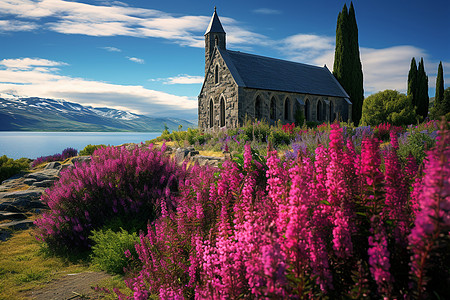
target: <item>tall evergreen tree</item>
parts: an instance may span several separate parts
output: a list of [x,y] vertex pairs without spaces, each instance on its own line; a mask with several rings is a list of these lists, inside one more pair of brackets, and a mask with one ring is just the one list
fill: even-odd
[[352,118],[355,124],[358,124],[361,118],[363,99],[363,79],[362,68],[360,58],[358,38],[358,31],[353,3],[351,3],[349,11],[345,3],[344,6],[338,16],[336,30],[336,42],[335,57],[333,71],[334,75],[349,95],[352,103]]
[[417,108],[416,113],[422,117],[422,119],[425,119],[428,115],[429,98],[428,93],[428,77],[424,69],[424,64],[423,59],[422,57],[419,63],[417,74]]
[[437,115],[438,115],[442,114],[439,112],[443,109],[441,108],[444,98],[444,86],[443,71],[442,62],[440,62],[438,67],[438,71],[436,81],[436,86],[435,99],[434,104],[435,108],[434,110]]
[[417,108],[418,105],[417,100],[417,67],[415,58],[413,57],[411,61],[411,64],[410,69],[408,75],[408,81],[407,94],[412,100],[412,104]]

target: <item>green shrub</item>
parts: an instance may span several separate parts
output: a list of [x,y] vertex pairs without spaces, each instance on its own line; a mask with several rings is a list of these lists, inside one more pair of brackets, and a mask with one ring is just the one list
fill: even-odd
[[5,155],[4,155],[0,157],[0,183],[5,180],[20,172],[21,171],[29,169],[30,160],[26,158],[22,158],[15,160],[11,158],[9,158]]
[[102,147],[106,147],[106,145],[102,144],[98,145],[94,145],[88,144],[90,145],[85,146],[85,148],[80,151],[79,154],[79,155],[84,156],[89,156],[93,154],[95,150],[96,150]]
[[134,245],[140,240],[135,232],[131,234],[121,228],[120,232],[115,232],[110,229],[93,230],[92,234],[89,238],[95,243],[92,247],[91,259],[93,264],[103,270],[109,273],[120,274],[124,274],[124,269],[130,265],[132,259],[126,257],[125,253],[126,249],[130,251],[132,257],[138,258]]
[[436,141],[426,133],[418,132],[414,132],[409,134],[407,138],[407,143],[399,143],[399,150],[398,152],[402,158],[406,160],[410,153],[414,156],[418,164],[422,163],[426,155],[426,151],[431,148],[435,146]]

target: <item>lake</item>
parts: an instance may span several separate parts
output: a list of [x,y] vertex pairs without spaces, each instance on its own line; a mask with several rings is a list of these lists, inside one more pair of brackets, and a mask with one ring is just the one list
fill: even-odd
[[0,156],[6,155],[10,158],[17,159],[23,157],[34,159],[41,156],[45,156],[60,153],[65,149],[69,147],[81,150],[88,144],[120,145],[126,143],[140,143],[160,136],[161,132],[151,132],[147,133],[141,132],[37,132],[15,131],[0,131]]

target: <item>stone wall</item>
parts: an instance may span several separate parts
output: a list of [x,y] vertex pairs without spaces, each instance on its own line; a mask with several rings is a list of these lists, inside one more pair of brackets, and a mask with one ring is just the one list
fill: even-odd
[[[281,121],[282,124],[291,123],[295,121],[294,117],[296,105],[305,113],[305,105],[309,100],[308,121],[315,121],[317,122],[332,121],[338,117],[346,122],[348,118],[351,118],[351,105],[343,98],[318,95],[313,95],[285,92],[252,89],[246,88],[239,88],[239,124],[243,125],[246,119],[256,119],[255,106],[258,95],[261,100],[261,112],[262,120],[268,121],[273,123],[274,121],[270,119],[270,102],[272,97],[275,99],[276,109],[275,121]],[[317,110],[317,105],[320,99],[323,105],[323,118],[319,120],[319,116]],[[285,104],[287,99],[289,99],[288,114],[288,119],[285,118]],[[297,99],[301,100],[298,103]]]
[[[205,130],[210,128],[210,100],[213,100],[213,128],[216,129],[220,128],[220,99],[223,97],[225,104],[225,128],[234,128],[238,126],[238,91],[237,86],[230,72],[226,66],[219,52],[216,51],[206,74],[206,80],[198,99],[198,125],[200,130]],[[218,83],[215,83],[215,75],[216,65],[218,65]]]

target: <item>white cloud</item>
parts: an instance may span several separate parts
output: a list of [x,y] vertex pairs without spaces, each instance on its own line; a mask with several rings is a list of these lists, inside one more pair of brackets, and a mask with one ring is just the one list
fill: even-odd
[[2,65],[9,69],[28,70],[37,67],[42,67],[63,66],[68,64],[62,62],[52,61],[46,59],[34,58],[21,58],[19,59],[4,59],[0,61],[0,65]]
[[295,61],[304,62],[310,62],[315,59],[319,56],[326,52],[334,50],[334,38],[323,36],[316,35],[312,34],[298,34],[296,35],[290,36],[284,39],[279,43],[280,49],[288,58]]
[[128,57],[126,58],[133,62],[139,63],[140,64],[144,64],[145,62],[144,60],[139,58],[133,57]]
[[100,48],[110,52],[122,52],[122,50],[118,48],[114,47],[106,46],[108,47],[102,47]]
[[257,14],[270,15],[274,15],[281,14],[281,12],[282,11],[273,9],[265,8],[258,8],[260,9],[256,9],[252,11]]
[[34,30],[38,28],[38,25],[32,22],[26,22],[15,20],[0,20],[0,32],[24,31],[29,31]]
[[29,96],[53,98],[61,98],[66,100],[96,107],[108,107],[122,109],[141,114],[178,117],[181,113],[186,119],[195,119],[197,114],[197,100],[153,90],[147,89],[142,86],[132,85],[121,85],[66,76],[58,75],[56,66],[64,66],[65,63],[36,58],[26,58],[17,60],[0,60],[0,93],[10,93],[21,96]]
[[166,79],[163,79],[164,84],[199,84],[203,83],[204,77],[202,76],[193,76],[185,74],[181,74],[175,77],[170,77]]

